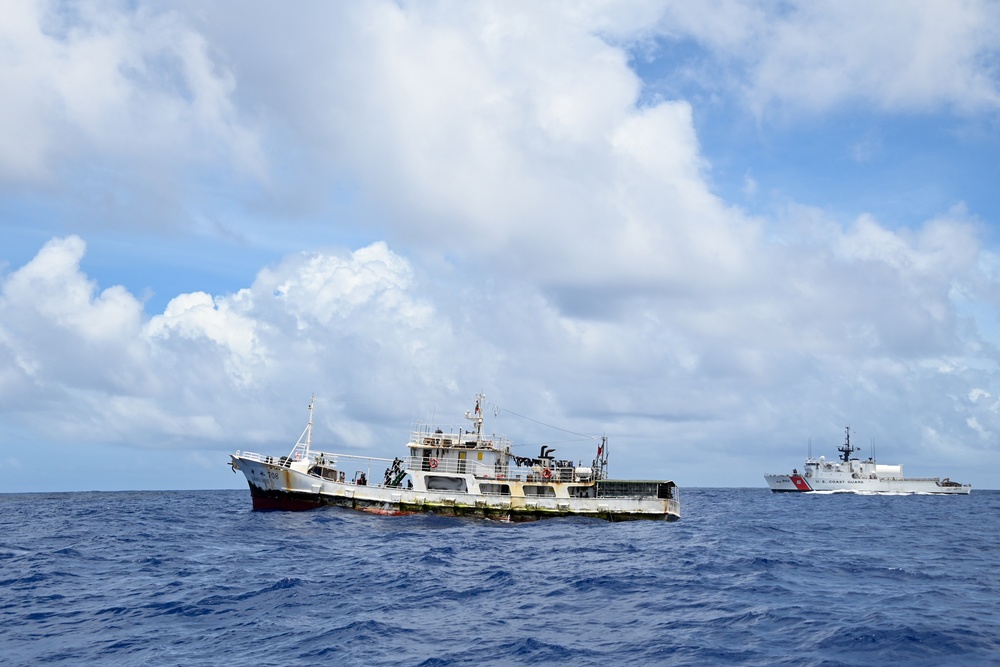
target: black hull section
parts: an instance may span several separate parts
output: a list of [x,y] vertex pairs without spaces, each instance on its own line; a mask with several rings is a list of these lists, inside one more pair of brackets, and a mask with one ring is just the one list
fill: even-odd
[[387,503],[347,497],[261,489],[249,482],[254,511],[303,511],[329,506],[346,508],[376,514],[396,516],[425,513],[430,513],[445,516],[482,518],[507,522],[529,522],[545,519],[567,517],[588,517],[614,522],[641,520],[674,521],[680,519],[678,515],[645,514],[613,512],[608,511],[590,514],[532,508],[497,508],[444,504]]

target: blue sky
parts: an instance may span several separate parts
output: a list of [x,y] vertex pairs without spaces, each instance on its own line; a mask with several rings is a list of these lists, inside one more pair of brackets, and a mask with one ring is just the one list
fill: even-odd
[[[274,3],[124,2],[12,2],[0,27],[1,144],[0,149],[0,461],[10,473],[0,491],[239,488],[245,484],[224,465],[231,450],[284,452],[301,432],[309,394],[318,395],[317,441],[334,450],[391,457],[401,454],[414,419],[462,415],[480,389],[502,411],[491,426],[530,448],[562,438],[536,422],[611,438],[615,476],[672,478],[682,486],[763,486],[762,474],[799,466],[807,448],[833,456],[847,424],[888,463],[904,463],[909,474],[946,477],[998,489],[1000,414],[1000,237],[1000,9],[992,2],[657,2],[545,3],[411,2],[298,3],[294,13]],[[566,445],[560,455],[586,460],[593,452]]]

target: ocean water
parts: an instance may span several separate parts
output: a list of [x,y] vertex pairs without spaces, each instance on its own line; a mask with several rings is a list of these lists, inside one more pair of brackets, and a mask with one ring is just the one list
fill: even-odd
[[383,517],[330,507],[303,513],[252,512],[248,491],[84,493],[0,495],[0,663],[7,665],[603,665],[1000,665],[1000,492],[974,490],[968,497],[771,494],[767,489],[684,489],[680,522],[606,523],[585,518],[509,524],[431,516]]

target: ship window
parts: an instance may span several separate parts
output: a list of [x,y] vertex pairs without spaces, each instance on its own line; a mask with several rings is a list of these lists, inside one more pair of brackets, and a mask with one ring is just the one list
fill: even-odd
[[308,474],[315,476],[321,477],[328,480],[337,481],[339,480],[339,473],[335,469],[321,466],[314,466],[309,469]]
[[660,497],[661,488],[669,483],[664,483],[645,481],[613,480],[602,480],[597,482],[597,497]]
[[482,494],[511,495],[510,486],[505,484],[480,483],[480,490]]
[[596,489],[593,485],[586,486],[568,486],[568,493],[570,497],[579,498],[591,498],[596,496]]
[[426,489],[431,490],[454,491],[467,492],[467,488],[466,479],[461,477],[454,477],[438,475],[428,475],[425,477],[426,483]]
[[523,489],[525,497],[526,496],[556,497],[553,487],[540,485],[524,485]]
[[662,499],[669,499],[673,498],[673,491],[675,484],[671,482],[657,484],[657,498]]

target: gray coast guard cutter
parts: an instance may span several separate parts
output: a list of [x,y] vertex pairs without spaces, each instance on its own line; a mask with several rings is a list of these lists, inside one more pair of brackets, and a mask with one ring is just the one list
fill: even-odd
[[[447,515],[480,517],[508,521],[527,521],[554,517],[583,516],[615,521],[645,519],[673,521],[680,518],[678,489],[672,480],[608,480],[608,439],[601,438],[595,458],[588,465],[555,458],[553,448],[543,445],[537,457],[515,456],[506,436],[483,435],[484,395],[476,396],[475,410],[464,415],[473,428],[442,428],[420,425],[410,435],[406,459],[384,459],[316,451],[312,444],[314,399],[309,405],[309,424],[288,455],[276,457],[238,451],[230,456],[233,470],[242,472],[248,481],[254,510],[302,510],[329,505],[391,515],[430,512]],[[382,481],[373,484],[373,466],[376,472],[387,465]]]
[[841,453],[839,461],[828,461],[822,456],[818,459],[806,458],[804,472],[793,470],[792,474],[766,474],[765,479],[772,492],[844,492],[908,494],[970,494],[971,485],[954,482],[947,478],[904,478],[902,465],[879,465],[872,456],[864,460],[850,456],[859,449],[852,446],[850,440],[850,430],[848,426],[845,444],[837,449]]

